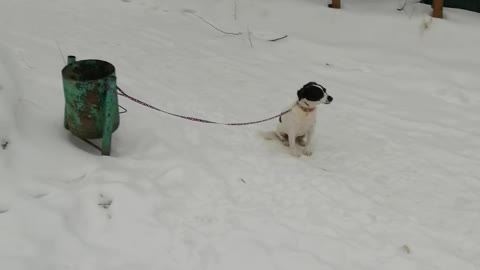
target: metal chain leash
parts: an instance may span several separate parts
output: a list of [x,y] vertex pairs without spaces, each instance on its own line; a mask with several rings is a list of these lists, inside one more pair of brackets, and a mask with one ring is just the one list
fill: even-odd
[[199,118],[188,116],[181,115],[169,112],[158,108],[145,102],[140,100],[125,93],[121,88],[117,86],[117,90],[119,91],[119,95],[129,99],[134,102],[141,105],[146,107],[175,117],[180,118],[187,120],[203,123],[220,125],[231,126],[240,126],[251,125],[269,121],[276,118],[280,117],[285,114],[291,111],[291,109],[284,111],[277,115],[264,119],[255,121],[245,122],[230,123],[218,122]]

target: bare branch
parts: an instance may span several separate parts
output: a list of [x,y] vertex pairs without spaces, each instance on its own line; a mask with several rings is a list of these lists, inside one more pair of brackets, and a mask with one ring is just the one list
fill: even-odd
[[254,47],[252,42],[251,35],[251,30],[250,32],[248,25],[247,27],[247,31],[250,44],[251,48],[253,48]]
[[234,19],[236,22],[237,18],[237,1],[234,1]]
[[66,59],[62,49],[61,48],[57,40],[55,40],[56,45],[60,55],[65,65],[67,64],[66,61]]
[[236,33],[226,32],[218,28],[200,16],[190,11],[188,11],[188,13],[194,16],[195,16],[207,24],[211,26],[211,27],[224,34],[231,35],[241,35],[242,33],[240,32]]
[[285,36],[273,39],[267,40],[273,42],[284,39],[288,37],[288,35],[285,35]]

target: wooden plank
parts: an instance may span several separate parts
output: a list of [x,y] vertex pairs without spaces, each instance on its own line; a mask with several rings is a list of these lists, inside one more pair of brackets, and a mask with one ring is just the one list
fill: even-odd
[[433,12],[432,16],[436,18],[443,18],[443,0],[433,0]]
[[341,5],[341,0],[332,0],[332,3],[328,5],[331,8],[340,9]]

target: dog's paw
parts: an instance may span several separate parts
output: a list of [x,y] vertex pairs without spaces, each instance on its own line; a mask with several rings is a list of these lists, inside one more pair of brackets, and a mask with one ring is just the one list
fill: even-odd
[[303,154],[307,156],[311,156],[313,153],[314,152],[310,149],[304,149],[303,152]]

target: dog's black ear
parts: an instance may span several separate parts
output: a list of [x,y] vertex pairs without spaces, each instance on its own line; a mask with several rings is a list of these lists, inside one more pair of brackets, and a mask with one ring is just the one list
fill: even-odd
[[305,92],[304,88],[301,89],[297,91],[298,100],[302,100],[300,99],[304,98],[304,92]]

